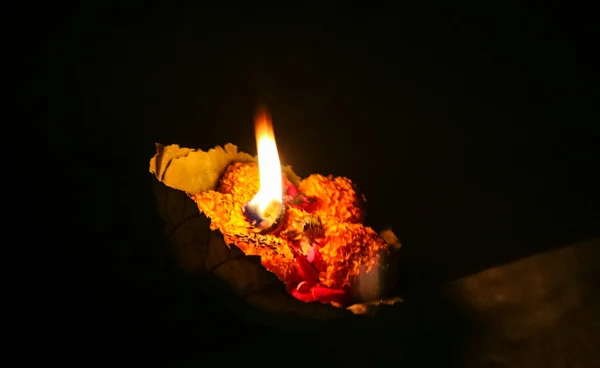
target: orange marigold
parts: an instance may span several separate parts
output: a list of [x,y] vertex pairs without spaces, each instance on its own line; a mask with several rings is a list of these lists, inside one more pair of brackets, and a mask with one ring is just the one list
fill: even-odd
[[298,189],[307,196],[313,196],[317,198],[317,208],[314,213],[321,218],[324,223],[343,222],[358,223],[362,223],[362,212],[360,206],[359,198],[354,188],[352,183],[349,179],[342,177],[324,176],[316,173],[301,181]]
[[374,266],[378,263],[380,254],[387,246],[384,240],[371,228],[360,224],[344,223],[340,223],[329,226],[325,230],[325,240],[319,249],[324,263],[327,269],[319,274],[323,284],[333,288],[345,289],[347,290],[360,274],[361,268],[365,269],[367,273],[372,271]]
[[227,193],[232,194],[234,200],[243,204],[247,203],[251,199],[255,196],[259,189],[259,174],[258,165],[255,163],[243,163],[237,162],[229,165],[221,178],[219,188],[217,188],[220,193]]

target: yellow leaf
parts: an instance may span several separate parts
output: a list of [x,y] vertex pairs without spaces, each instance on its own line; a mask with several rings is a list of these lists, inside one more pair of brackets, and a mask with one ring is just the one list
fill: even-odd
[[[238,147],[230,143],[224,145],[224,147],[218,146],[207,151],[185,148],[176,144],[165,146],[156,142],[157,152],[151,160],[149,169],[160,182],[172,188],[184,191],[190,195],[215,189],[220,178],[230,163],[237,162],[256,162],[257,158],[243,152],[238,152]],[[288,165],[281,168],[293,183],[297,184],[301,180]]]

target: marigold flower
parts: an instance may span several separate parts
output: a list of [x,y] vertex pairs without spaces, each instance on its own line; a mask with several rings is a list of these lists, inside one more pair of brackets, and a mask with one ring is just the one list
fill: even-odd
[[325,176],[317,174],[313,174],[301,182],[298,189],[307,196],[313,196],[317,198],[317,204],[315,212],[324,222],[343,222],[358,223],[362,222],[362,212],[360,206],[359,198],[354,188],[352,183],[349,179],[342,177]]

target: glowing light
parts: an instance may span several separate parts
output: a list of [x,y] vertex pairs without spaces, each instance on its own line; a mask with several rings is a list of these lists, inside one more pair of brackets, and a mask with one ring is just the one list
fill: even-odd
[[275,141],[272,123],[271,119],[266,110],[262,110],[256,115],[255,126],[255,131],[257,143],[260,187],[257,195],[248,203],[258,207],[259,214],[264,218],[269,218],[273,217],[272,211],[276,211],[275,216],[279,213],[282,202],[282,194],[283,190],[281,166]]

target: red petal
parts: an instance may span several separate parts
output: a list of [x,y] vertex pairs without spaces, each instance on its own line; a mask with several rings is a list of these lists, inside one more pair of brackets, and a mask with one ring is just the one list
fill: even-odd
[[309,303],[310,302],[318,301],[324,304],[335,302],[340,304],[344,304],[344,300],[347,296],[346,292],[340,290],[319,286],[313,286],[310,290],[306,291],[303,290],[301,291],[296,288],[290,291],[291,295],[297,299],[301,301]]
[[291,295],[297,299],[304,302],[313,302],[316,300],[310,290],[307,292],[301,292],[295,289],[291,290]]
[[287,194],[291,196],[291,197],[295,197],[298,193],[298,190],[296,186],[290,182],[288,182],[286,188],[287,190]]
[[321,253],[320,253],[318,248],[315,247],[314,250],[315,250],[314,254],[313,261],[311,262],[314,268],[315,269],[321,271],[325,271],[326,267],[323,260]]
[[324,303],[329,303],[333,301],[340,302],[343,298],[345,296],[346,292],[342,290],[334,289],[329,288],[320,286],[316,286],[311,289],[314,299]]
[[302,281],[296,286],[295,290],[296,290],[302,293],[306,293],[310,291],[311,288],[306,281]]
[[307,261],[310,263],[312,263],[315,257],[315,249],[314,247],[310,247],[307,253]]
[[306,259],[306,258],[297,254],[296,261],[299,275],[302,280],[307,282],[310,285],[314,285],[318,279],[318,275],[314,269]]
[[303,196],[303,202],[302,209],[307,212],[311,213],[315,211],[319,206],[319,200],[315,197],[309,197]]

